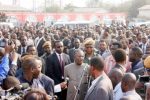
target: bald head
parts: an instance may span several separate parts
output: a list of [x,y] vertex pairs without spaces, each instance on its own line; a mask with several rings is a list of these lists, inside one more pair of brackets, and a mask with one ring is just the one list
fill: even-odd
[[84,52],[80,49],[76,49],[78,50],[75,50],[74,56],[74,60],[77,65],[81,65],[83,63],[84,57]]
[[126,73],[122,79],[121,87],[123,92],[125,92],[130,91],[135,89],[136,80],[136,76],[132,73]]
[[108,74],[109,77],[112,82],[113,86],[114,89],[116,85],[120,82],[121,82],[122,79],[124,74],[120,69],[116,68],[115,68],[111,70]]
[[74,55],[76,55],[80,53],[84,54],[83,50],[79,49],[76,49]]

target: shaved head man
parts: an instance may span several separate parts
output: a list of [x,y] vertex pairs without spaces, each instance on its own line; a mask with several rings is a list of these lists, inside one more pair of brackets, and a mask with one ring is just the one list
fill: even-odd
[[113,87],[114,89],[116,85],[120,82],[121,82],[122,78],[124,74],[120,69],[116,68],[115,68],[111,70],[108,75],[111,81],[112,81]]
[[134,100],[142,100],[142,99],[139,94],[136,93],[135,88],[136,80],[136,76],[132,73],[126,73],[122,79],[121,83],[121,87],[123,92],[123,97],[132,97],[136,99]]
[[[83,63],[84,57],[85,56],[84,52],[80,49],[76,49],[74,55],[74,63],[72,63],[68,65],[65,66],[64,75],[64,76],[69,78],[68,88],[67,93],[67,100],[84,100],[84,98],[88,88],[88,83],[87,85],[88,81],[89,71],[89,66],[85,63]],[[79,86],[80,88],[80,92],[76,97],[77,90]],[[80,81],[82,81],[81,83],[80,85]]]
[[114,95],[113,96],[113,100],[120,100],[120,99],[123,95],[121,87],[121,81],[123,77],[124,73],[119,69],[117,68],[113,68],[109,73],[108,75],[112,83],[113,87],[113,91]]

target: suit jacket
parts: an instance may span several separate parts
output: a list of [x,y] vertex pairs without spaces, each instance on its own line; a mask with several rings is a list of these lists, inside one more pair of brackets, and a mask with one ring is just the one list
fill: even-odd
[[120,69],[124,74],[126,72],[126,68],[125,70],[124,66],[122,66],[117,63],[116,63],[114,67],[112,68],[116,68]]
[[44,53],[44,51],[42,47],[45,42],[45,39],[43,37],[37,46],[38,56],[42,56]]
[[71,48],[69,51],[69,55],[71,62],[74,62],[74,56],[75,48]]
[[[21,55],[22,55],[22,49],[21,51],[22,46],[19,46],[17,52],[18,53]],[[26,47],[25,46],[25,48],[26,48]],[[25,52],[26,52],[26,51],[25,50]]]
[[[47,67],[45,68],[47,68],[46,73],[46,75],[53,79],[56,85],[57,84],[58,84],[64,81],[63,74],[60,63],[59,64],[59,60],[55,52],[47,58],[46,63]],[[64,58],[62,58],[64,66],[68,64],[70,64],[70,59],[68,55],[63,53],[62,52],[62,57]]]
[[113,100],[113,89],[112,84],[110,80],[106,74],[104,73],[103,73],[96,83],[95,82],[94,86],[89,89],[84,100]]
[[68,88],[67,93],[67,100],[73,100],[75,97],[75,95],[77,91],[75,88],[79,88],[78,87],[83,73],[83,78],[81,83],[79,93],[76,100],[84,100],[84,98],[86,94],[88,88],[89,74],[89,67],[88,65],[84,63],[80,66],[75,64],[76,63],[72,63],[66,66],[65,67],[65,71],[64,76],[69,78]]

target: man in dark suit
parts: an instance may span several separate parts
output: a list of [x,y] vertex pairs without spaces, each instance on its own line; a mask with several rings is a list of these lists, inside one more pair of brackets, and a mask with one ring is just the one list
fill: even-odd
[[[47,66],[46,75],[53,79],[55,83],[55,85],[62,83],[64,80],[64,66],[70,63],[70,59],[68,55],[64,53],[63,52],[63,43],[60,41],[55,41],[54,45],[55,49],[55,51],[52,55],[47,58],[46,64]],[[64,94],[63,90],[62,92],[57,94],[57,95],[59,99],[60,100],[65,100],[66,96],[65,98],[63,92]]]
[[44,49],[43,51],[42,47],[46,40],[45,41],[44,34],[44,30],[41,30],[37,31],[38,36],[35,40],[35,45],[37,49],[38,53],[38,55],[39,57],[43,55],[44,53]]
[[149,50],[147,50],[150,44],[149,45],[148,37],[145,35],[143,35],[142,38],[142,44],[141,44],[138,46],[142,49],[143,53],[143,54],[147,54],[147,51]]
[[144,67],[142,59],[143,53],[141,49],[142,48],[136,47],[134,47],[130,50],[129,55],[129,61],[132,62],[131,72],[134,72],[136,70]]
[[90,66],[90,72],[93,77],[94,77],[94,82],[93,80],[92,84],[88,90],[87,94],[86,95],[84,100],[99,100],[97,99],[102,100],[113,100],[113,89],[111,81],[105,73],[104,70],[104,60],[103,62],[102,58],[98,57],[95,57],[91,59]]
[[74,56],[75,50],[79,48],[80,46],[80,40],[77,38],[74,39],[74,45],[73,43],[74,47],[69,50],[69,54],[71,62],[74,62]]
[[17,53],[21,54],[21,55],[25,53],[26,53],[27,45],[27,37],[22,35],[20,38],[21,46],[18,47],[18,49]]

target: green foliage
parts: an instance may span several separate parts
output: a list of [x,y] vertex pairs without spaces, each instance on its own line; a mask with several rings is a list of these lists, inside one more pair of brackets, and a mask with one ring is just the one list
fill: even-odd
[[60,7],[58,5],[54,5],[46,8],[46,12],[53,12],[51,13],[55,12],[53,13],[60,12],[62,11]]
[[70,3],[68,4],[64,7],[64,9],[65,11],[72,12],[74,11],[74,6]]
[[137,17],[138,13],[139,13],[138,8],[142,7],[142,6],[146,5],[148,0],[133,0],[132,3],[131,8],[130,6],[129,13],[130,17]]

